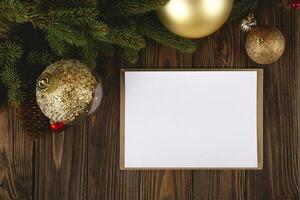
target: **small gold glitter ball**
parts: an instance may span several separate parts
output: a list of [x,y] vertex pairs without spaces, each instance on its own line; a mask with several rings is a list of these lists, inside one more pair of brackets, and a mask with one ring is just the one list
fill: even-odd
[[280,58],[284,51],[285,47],[285,39],[281,31],[274,27],[266,26],[259,26],[250,31],[250,32],[247,36],[245,44],[245,48],[248,56],[255,62],[261,64],[268,64],[272,63],[276,61]]
[[167,4],[157,11],[157,15],[164,26],[173,33],[186,38],[199,38],[207,36],[213,33],[219,29],[227,20],[231,12],[233,5],[233,0],[170,0]]
[[82,116],[86,115],[95,110],[99,106],[102,95],[102,88],[101,83],[92,71],[84,64],[77,60],[61,60],[52,64],[45,69],[38,79],[36,85],[36,100],[42,112],[49,118],[52,123],[57,122],[63,122],[67,124],[71,123]]

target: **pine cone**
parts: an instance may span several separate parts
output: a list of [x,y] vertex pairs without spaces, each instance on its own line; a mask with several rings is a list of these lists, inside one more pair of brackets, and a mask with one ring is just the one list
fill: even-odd
[[49,120],[41,111],[36,101],[35,88],[36,87],[30,86],[25,87],[26,95],[25,99],[22,103],[19,111],[19,115],[21,120],[22,128],[26,131],[26,135],[31,139],[35,140],[45,136],[46,134],[49,130]]

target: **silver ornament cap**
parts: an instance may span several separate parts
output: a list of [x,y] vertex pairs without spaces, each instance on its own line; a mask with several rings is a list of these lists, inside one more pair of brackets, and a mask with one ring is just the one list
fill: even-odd
[[257,26],[257,19],[256,21],[255,17],[253,13],[251,13],[240,23],[240,27],[243,32],[248,32],[250,31]]

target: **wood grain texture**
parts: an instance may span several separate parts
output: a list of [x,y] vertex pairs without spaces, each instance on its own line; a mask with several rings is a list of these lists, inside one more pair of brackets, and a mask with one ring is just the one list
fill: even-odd
[[17,110],[10,108],[6,105],[2,105],[0,108],[0,200],[13,199],[32,199],[33,184],[32,179],[32,174],[33,142],[25,138],[25,134],[20,127],[19,121],[17,119]]
[[[246,35],[239,30],[239,22],[228,23],[213,35],[196,41],[199,49],[193,54],[184,54],[151,41],[146,49],[142,52],[139,62],[133,66],[123,63],[117,58],[113,59],[104,57],[99,61],[101,65],[99,72],[104,84],[104,98],[99,110],[92,118],[85,120],[74,126],[67,128],[63,134],[53,135],[49,134],[43,139],[34,143],[26,139],[16,116],[16,110],[12,109],[5,105],[0,106],[0,200],[135,200],[295,200],[300,199],[300,122],[300,11],[285,10],[277,6],[275,1],[265,0],[256,14],[260,24],[277,26],[282,31],[286,39],[286,49],[281,59],[276,63],[264,66],[255,64],[245,55],[244,42]],[[149,171],[119,171],[119,111],[120,107],[119,98],[119,84],[120,80],[119,71],[121,67],[132,68],[140,67],[145,68],[191,68],[195,67],[210,68],[247,68],[256,67],[264,69],[264,169],[260,171],[234,170],[204,170],[186,171],[182,170],[174,171],[167,170]]]
[[35,143],[34,160],[34,184],[35,182],[34,191],[34,199],[52,200],[57,199],[63,199],[82,200],[87,198],[87,163],[87,139],[88,123],[86,122],[67,128],[62,134],[47,134],[46,137]]

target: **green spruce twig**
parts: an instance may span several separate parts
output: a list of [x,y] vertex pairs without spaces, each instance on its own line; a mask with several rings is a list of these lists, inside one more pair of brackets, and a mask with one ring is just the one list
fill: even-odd
[[112,4],[111,11],[116,15],[129,16],[138,14],[142,14],[150,11],[159,9],[162,6],[166,4],[169,0],[119,0]]
[[23,54],[23,51],[22,46],[17,42],[7,41],[0,44],[0,60],[1,72],[0,76],[1,80],[8,90],[7,93],[8,100],[11,105],[15,106],[19,106],[24,97],[24,93],[22,89],[22,80],[21,75],[17,68],[17,66]]
[[176,49],[186,53],[193,53],[196,49],[196,45],[192,40],[183,38],[174,34],[169,31],[156,19],[153,16],[143,20],[142,21],[139,27],[139,29],[140,33],[148,38],[152,39],[160,43]]
[[235,0],[234,2],[233,9],[229,18],[230,21],[233,21],[238,19],[247,15],[251,12],[253,12],[258,5],[259,4],[259,0]]

